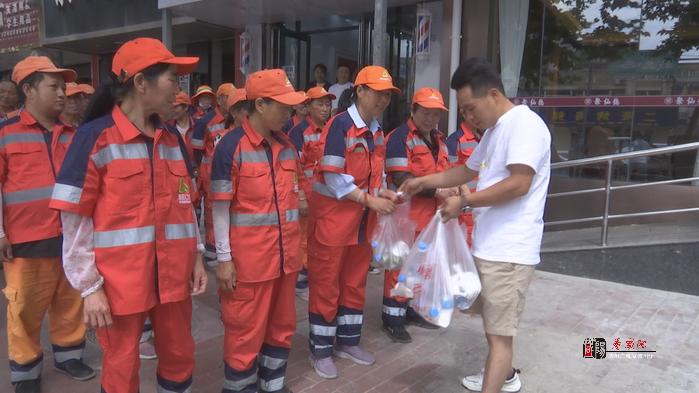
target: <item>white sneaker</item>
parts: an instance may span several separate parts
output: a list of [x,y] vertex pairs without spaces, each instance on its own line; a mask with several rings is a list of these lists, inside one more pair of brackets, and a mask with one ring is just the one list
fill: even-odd
[[[478,392],[482,391],[482,387],[484,374],[483,368],[479,374],[465,377],[462,380],[462,386],[469,390]],[[522,384],[519,375],[520,370],[515,370],[514,376],[510,379],[506,380],[500,392],[515,393],[521,391]]]

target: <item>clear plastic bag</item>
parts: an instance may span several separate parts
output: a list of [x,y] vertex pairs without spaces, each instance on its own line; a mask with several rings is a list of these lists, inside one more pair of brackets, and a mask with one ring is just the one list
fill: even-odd
[[398,283],[391,292],[392,296],[412,297],[412,307],[424,318],[440,327],[448,327],[455,306],[463,311],[471,306],[480,293],[481,286],[476,267],[465,239],[464,231],[457,220],[451,220],[446,223],[442,223],[439,211],[419,236],[401,270]]
[[410,218],[410,202],[405,202],[397,205],[395,210],[391,215],[379,215],[377,226],[373,234],[371,243],[373,253],[372,266],[387,270],[397,270],[401,268],[409,253],[415,237],[415,225]]

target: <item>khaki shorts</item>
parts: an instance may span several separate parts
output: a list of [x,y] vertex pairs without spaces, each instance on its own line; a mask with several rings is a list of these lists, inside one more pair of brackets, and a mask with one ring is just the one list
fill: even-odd
[[481,294],[468,312],[482,314],[485,332],[489,334],[512,337],[517,335],[518,324],[525,305],[526,293],[535,271],[535,266],[503,262],[488,261],[473,256],[479,273],[482,286]]

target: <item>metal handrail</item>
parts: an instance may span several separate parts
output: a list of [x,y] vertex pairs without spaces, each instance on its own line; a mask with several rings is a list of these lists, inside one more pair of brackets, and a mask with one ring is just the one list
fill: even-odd
[[687,208],[620,214],[610,215],[611,191],[634,188],[649,187],[658,185],[673,184],[699,180],[699,177],[692,177],[627,185],[612,186],[612,177],[613,163],[619,161],[687,151],[699,150],[699,142],[691,143],[624,153],[579,159],[555,163],[551,164],[551,169],[569,168],[604,163],[607,167],[604,187],[586,189],[547,194],[547,198],[561,197],[601,192],[605,193],[604,211],[602,216],[589,217],[574,219],[550,221],[545,223],[546,226],[602,221],[601,234],[601,241],[603,249],[608,246],[608,228],[610,219],[628,218],[670,214],[692,212],[699,211],[699,208]]

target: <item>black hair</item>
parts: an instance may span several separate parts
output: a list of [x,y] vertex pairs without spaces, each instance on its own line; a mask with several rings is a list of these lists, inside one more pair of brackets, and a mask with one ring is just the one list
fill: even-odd
[[315,71],[317,69],[321,69],[326,75],[327,73],[327,66],[321,63],[319,63],[315,65],[313,69]]
[[[84,119],[85,123],[109,114],[115,105],[122,101],[127,94],[134,88],[134,81],[132,77],[127,82],[120,82],[117,78],[117,76],[112,74],[108,82],[100,86],[90,100]],[[170,64],[159,63],[148,67],[141,71],[145,79],[150,83],[154,82],[157,78],[169,69]]]
[[503,84],[499,74],[493,65],[483,58],[470,58],[460,65],[454,73],[451,80],[451,88],[457,90],[467,86],[471,88],[474,96],[480,97],[487,93],[487,90],[494,88],[505,95]]
[[356,99],[356,95],[355,88],[348,88],[343,91],[338,100],[338,105],[336,113],[340,113],[346,111],[353,103]]
[[44,73],[38,72],[33,72],[23,79],[19,83],[16,87],[18,97],[20,105],[24,105],[26,100],[26,96],[23,91],[23,85],[27,84],[34,88],[36,88],[39,83],[44,79]]
[[[246,109],[249,114],[253,114],[256,110],[256,106],[255,105],[256,99],[249,99],[244,101],[237,103],[235,107],[243,109],[242,108]],[[264,101],[263,102],[267,104],[273,101],[275,101],[270,98],[260,98]]]
[[[230,128],[232,126],[235,119],[230,114],[231,111],[247,110],[250,114],[251,113],[249,110],[249,104],[247,100],[243,100],[238,102],[232,106],[228,108],[228,112],[226,115],[226,122],[225,126],[226,128]],[[254,105],[254,101],[252,101],[253,103],[253,107]]]

